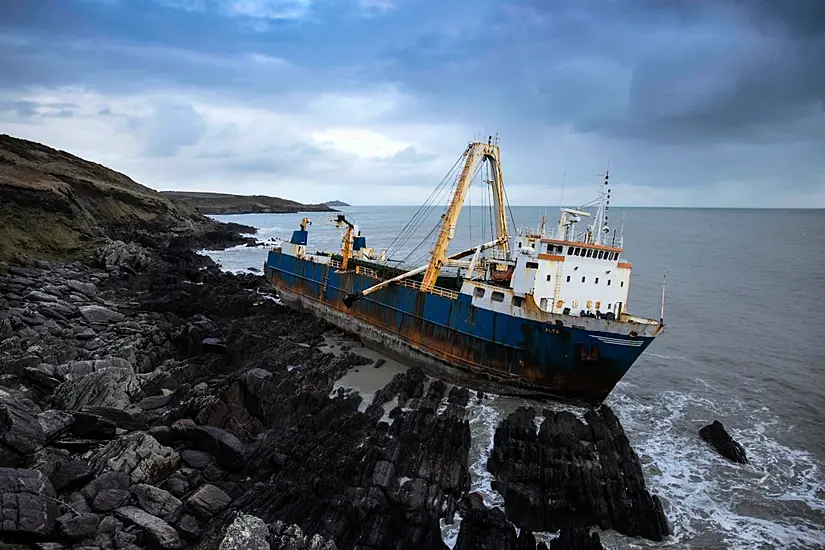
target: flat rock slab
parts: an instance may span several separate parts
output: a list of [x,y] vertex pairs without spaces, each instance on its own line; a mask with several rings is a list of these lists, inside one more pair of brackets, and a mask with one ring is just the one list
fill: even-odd
[[152,542],[162,549],[175,550],[182,548],[183,544],[177,532],[173,527],[163,520],[144,511],[139,508],[131,506],[124,506],[116,510],[116,516],[123,520],[134,524],[143,529]]
[[227,507],[232,502],[232,498],[219,488],[211,484],[207,484],[202,486],[186,500],[186,507],[192,514],[201,519],[207,520]]
[[81,313],[90,323],[97,324],[104,324],[115,323],[123,321],[126,317],[121,313],[117,312],[102,306],[94,305],[87,306],[82,306],[79,308]]

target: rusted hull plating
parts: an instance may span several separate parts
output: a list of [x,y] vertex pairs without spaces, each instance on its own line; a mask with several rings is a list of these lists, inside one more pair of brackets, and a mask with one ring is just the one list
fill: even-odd
[[304,306],[344,330],[359,334],[369,343],[376,344],[417,361],[422,360],[495,376],[515,386],[544,392],[551,395],[597,405],[603,401],[652,340],[652,336],[632,336],[565,326],[558,326],[475,307],[466,294],[453,299],[397,285],[390,286],[355,302],[350,309],[342,301],[345,296],[372,286],[377,280],[354,271],[339,272],[328,265],[298,258],[272,250],[265,266],[265,276],[282,294],[287,303]]

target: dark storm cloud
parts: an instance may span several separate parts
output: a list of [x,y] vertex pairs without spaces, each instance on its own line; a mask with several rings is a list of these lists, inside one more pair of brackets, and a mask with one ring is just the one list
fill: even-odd
[[[825,2],[814,0],[783,2],[724,0],[715,2],[614,0],[593,2],[527,2],[509,14],[508,27],[510,33],[521,27],[523,37],[513,49],[523,54],[528,43],[534,45],[534,78],[526,78],[538,96],[549,100],[545,113],[580,130],[652,140],[685,141],[696,139],[750,141],[824,138],[821,128],[803,124],[813,116],[825,120]],[[622,76],[630,81],[626,100],[616,101],[623,94]],[[798,124],[803,134],[794,133]],[[594,71],[601,63],[602,72]]]

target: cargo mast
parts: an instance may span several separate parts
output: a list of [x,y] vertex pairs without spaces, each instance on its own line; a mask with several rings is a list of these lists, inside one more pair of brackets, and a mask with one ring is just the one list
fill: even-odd
[[440,270],[447,258],[447,251],[449,243],[454,236],[457,221],[475,172],[480,163],[486,161],[490,162],[492,179],[488,182],[493,188],[493,197],[495,214],[496,236],[498,241],[506,254],[509,250],[509,242],[507,225],[505,213],[505,201],[500,158],[500,149],[497,144],[493,144],[491,135],[487,143],[477,142],[470,143],[465,152],[465,163],[462,171],[458,179],[455,191],[447,211],[444,215],[441,229],[432,251],[428,265],[421,284],[421,290],[426,292],[432,290],[438,277]]

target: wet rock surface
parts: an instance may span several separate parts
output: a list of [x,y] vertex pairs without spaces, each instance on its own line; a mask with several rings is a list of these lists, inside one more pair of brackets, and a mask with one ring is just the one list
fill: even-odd
[[647,491],[639,460],[629,443],[615,414],[605,405],[596,410],[587,410],[582,421],[570,412],[544,411],[540,428],[536,430],[536,414],[533,408],[520,407],[501,423],[495,432],[493,448],[486,467],[495,477],[494,488],[504,496],[507,517],[520,527],[532,530],[555,531],[567,527],[614,529],[620,533],[661,541],[669,534],[669,526],[660,500]]
[[[662,517],[645,516],[658,503],[645,492],[638,463],[614,417],[601,410],[584,428],[564,418],[548,417],[538,434],[523,427],[532,422],[523,411],[501,423],[490,465],[507,504],[504,510],[485,508],[479,497],[470,495],[470,392],[412,369],[397,375],[366,404],[354,390],[333,390],[336,380],[355,367],[374,363],[350,351],[332,354],[321,350],[329,325],[278,304],[262,278],[224,274],[209,259],[186,251],[184,237],[175,246],[155,245],[148,236],[144,245],[110,241],[84,261],[11,266],[0,281],[0,539],[87,549],[182,548],[443,549],[442,524],[461,522],[458,548],[541,548],[530,531],[563,529],[551,548],[601,548],[586,528],[596,526],[652,538],[666,534]],[[536,459],[567,466],[540,470]],[[563,503],[552,509],[541,498],[552,495]],[[539,472],[552,481],[539,484]],[[592,483],[604,484],[598,495]]]
[[729,435],[722,423],[717,420],[700,429],[699,433],[701,438],[707,442],[722,456],[734,462],[742,464],[749,464],[745,449]]

